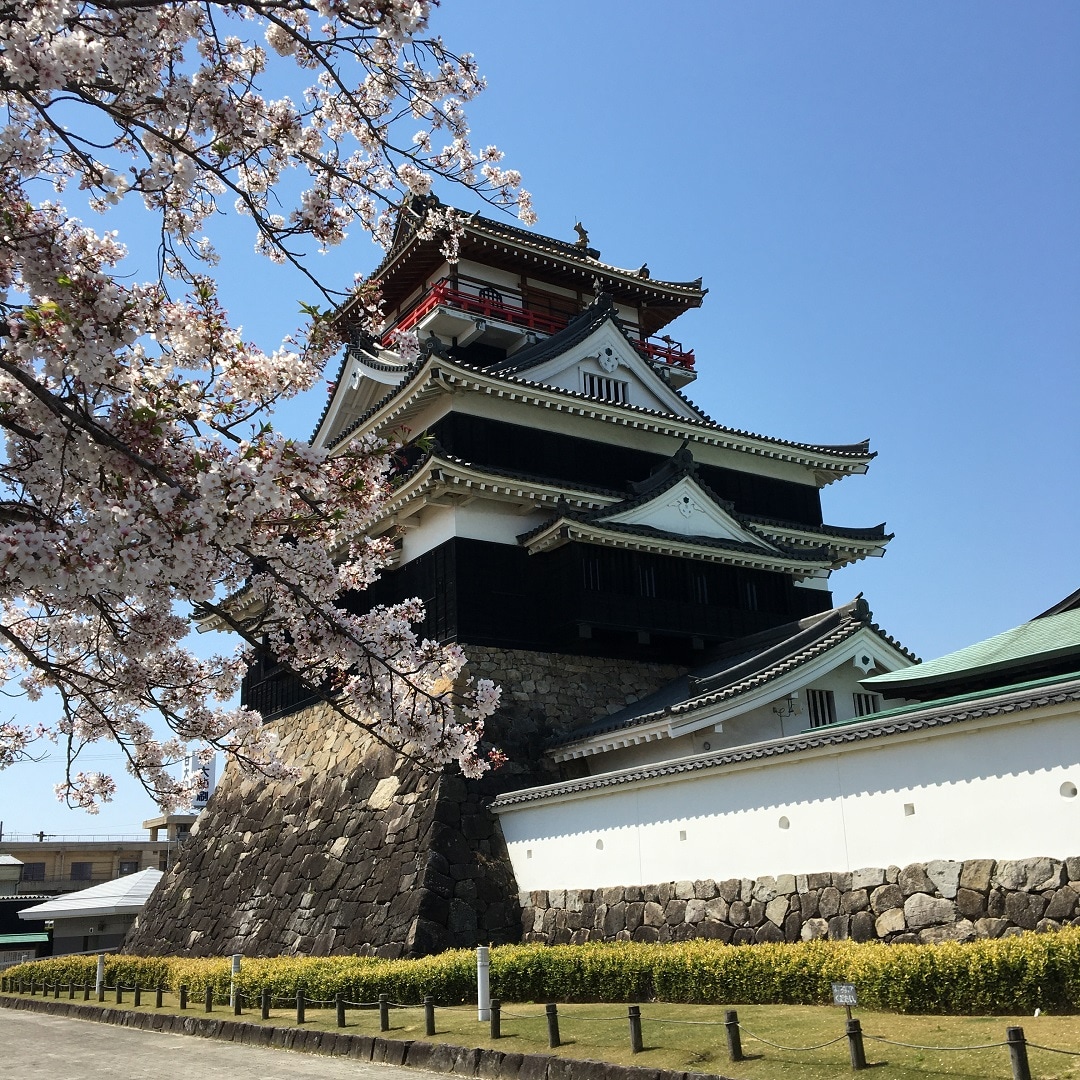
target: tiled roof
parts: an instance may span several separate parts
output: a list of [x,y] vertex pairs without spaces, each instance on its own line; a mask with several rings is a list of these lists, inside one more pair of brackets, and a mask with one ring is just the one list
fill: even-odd
[[728,643],[719,658],[620,711],[566,734],[550,745],[561,746],[585,740],[598,735],[650,723],[664,716],[675,717],[723,703],[778,679],[835,647],[865,627],[914,662],[917,658],[872,622],[872,612],[860,595],[850,603],[813,616]]
[[1046,680],[1037,686],[1013,687],[969,695],[968,700],[947,706],[937,702],[909,707],[863,721],[817,729],[796,736],[733,748],[713,754],[683,758],[644,768],[634,768],[505,794],[498,797],[492,805],[495,810],[551,798],[682,774],[707,771],[753,760],[761,760],[827,747],[858,743],[916,731],[950,726],[972,720],[1001,715],[1022,715],[1030,710],[1057,704],[1080,702],[1080,673],[1068,677]]
[[42,904],[21,910],[18,914],[21,919],[31,920],[88,917],[117,914],[135,914],[140,911],[164,874],[157,869],[147,869],[115,879],[93,887],[55,897]]
[[958,676],[1020,669],[1042,660],[1064,658],[1074,654],[1080,659],[1080,609],[1073,609],[1035,619],[1003,633],[910,669],[884,674],[863,681],[866,686],[903,694],[905,684],[931,685],[936,682],[944,683]]

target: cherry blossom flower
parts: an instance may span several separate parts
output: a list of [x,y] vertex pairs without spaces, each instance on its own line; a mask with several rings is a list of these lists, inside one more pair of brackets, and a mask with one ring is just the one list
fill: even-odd
[[[484,86],[472,56],[454,54],[428,33],[429,0],[281,0],[231,3],[158,0],[10,0],[0,12],[0,422],[6,442],[0,465],[0,679],[8,692],[58,695],[57,721],[50,729],[0,722],[0,768],[26,755],[45,736],[64,745],[67,767],[58,796],[91,812],[114,793],[112,778],[77,768],[80,750],[101,739],[117,741],[131,771],[166,809],[183,804],[193,794],[167,770],[192,745],[223,750],[242,765],[280,776],[274,735],[255,711],[231,705],[257,646],[268,648],[333,710],[396,749],[432,767],[456,762],[468,776],[490,767],[478,744],[499,693],[488,682],[467,683],[462,650],[418,638],[419,601],[355,613],[340,598],[373,582],[391,553],[363,532],[386,495],[391,446],[363,439],[331,458],[277,432],[268,421],[272,408],[315,384],[340,343],[332,317],[312,308],[310,326],[279,348],[264,351],[230,325],[209,272],[218,259],[206,230],[219,210],[234,207],[251,220],[257,250],[308,275],[303,245],[334,246],[356,227],[387,243],[399,205],[440,181],[465,184],[532,223],[531,199],[496,147],[472,150],[464,107]],[[161,277],[139,285],[116,276],[125,251],[115,232],[94,230],[42,195],[46,186],[59,195],[71,184],[99,211],[136,198],[155,217],[161,240]],[[200,659],[185,644],[194,617],[215,621],[240,635],[236,653]],[[433,203],[422,229],[431,234],[455,227],[454,213]],[[263,85],[292,86],[307,83],[295,96],[267,97]],[[375,317],[378,291],[358,282],[363,305]]]

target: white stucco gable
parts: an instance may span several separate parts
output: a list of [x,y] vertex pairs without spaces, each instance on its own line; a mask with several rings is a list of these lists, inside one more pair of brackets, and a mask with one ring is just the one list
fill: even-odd
[[703,415],[672,389],[634,347],[613,318],[609,316],[586,337],[560,353],[522,371],[521,375],[531,381],[652,410],[690,419],[704,419]]
[[692,476],[686,476],[647,502],[620,512],[598,517],[598,521],[649,527],[677,535],[729,540],[758,546],[765,550],[774,552],[779,550],[759,536],[747,530],[706,492]]

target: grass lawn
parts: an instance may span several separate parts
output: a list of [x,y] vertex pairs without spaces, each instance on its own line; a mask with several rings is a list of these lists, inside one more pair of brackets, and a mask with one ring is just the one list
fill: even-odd
[[[549,1051],[544,1005],[506,1003],[502,1015],[503,1039],[491,1041],[488,1024],[477,1022],[475,1005],[436,1009],[436,1041],[525,1053],[544,1053],[652,1067],[707,1072],[742,1080],[831,1080],[851,1072],[842,1007],[732,1005],[720,1006],[642,1004],[644,1052],[631,1054],[626,1005],[559,1005],[561,1047]],[[1003,1045],[960,1051],[919,1049],[897,1043],[926,1047],[971,1047],[1003,1043],[1007,1026],[1022,1026],[1028,1043],[1080,1052],[1080,1016],[956,1017],[903,1015],[854,1009],[864,1031],[868,1080],[929,1080],[946,1077],[979,1080],[1012,1076],[1008,1051]],[[407,1040],[425,1038],[423,1008],[402,1008],[390,1011],[391,1030],[380,1034],[377,1010],[348,1010],[346,1031]],[[1028,1047],[1034,1080],[1080,1080],[1080,1057]],[[735,1064],[729,1060],[723,1020],[726,1007],[738,1009],[745,1060]],[[305,1027],[337,1031],[334,1010],[307,1007]],[[280,1004],[267,1023],[283,1027],[295,1021],[295,1011]],[[233,1019],[231,1008],[217,1004],[213,1016]],[[163,1011],[178,1012],[175,996],[166,994]],[[153,1011],[153,992],[144,994],[140,1011]],[[205,1015],[202,1002],[189,1002],[188,1015]],[[244,1012],[243,1020],[260,1024],[258,1010]],[[106,1002],[110,1008],[132,1008],[130,993],[122,1006]],[[789,1048],[820,1046],[806,1051],[778,1049],[770,1043]]]

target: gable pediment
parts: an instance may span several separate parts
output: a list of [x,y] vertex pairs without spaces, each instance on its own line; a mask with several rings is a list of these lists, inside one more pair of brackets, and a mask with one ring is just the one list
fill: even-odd
[[652,528],[665,533],[688,537],[701,537],[731,541],[759,547],[764,551],[777,552],[777,548],[744,526],[691,476],[687,475],[648,500],[635,500],[635,504],[622,510],[615,507],[594,517],[597,522]]
[[521,372],[521,378],[607,400],[623,403],[684,418],[699,420],[705,418],[687,400],[676,393],[640,354],[621,329],[615,316],[611,315],[604,319],[585,337],[560,352]]

